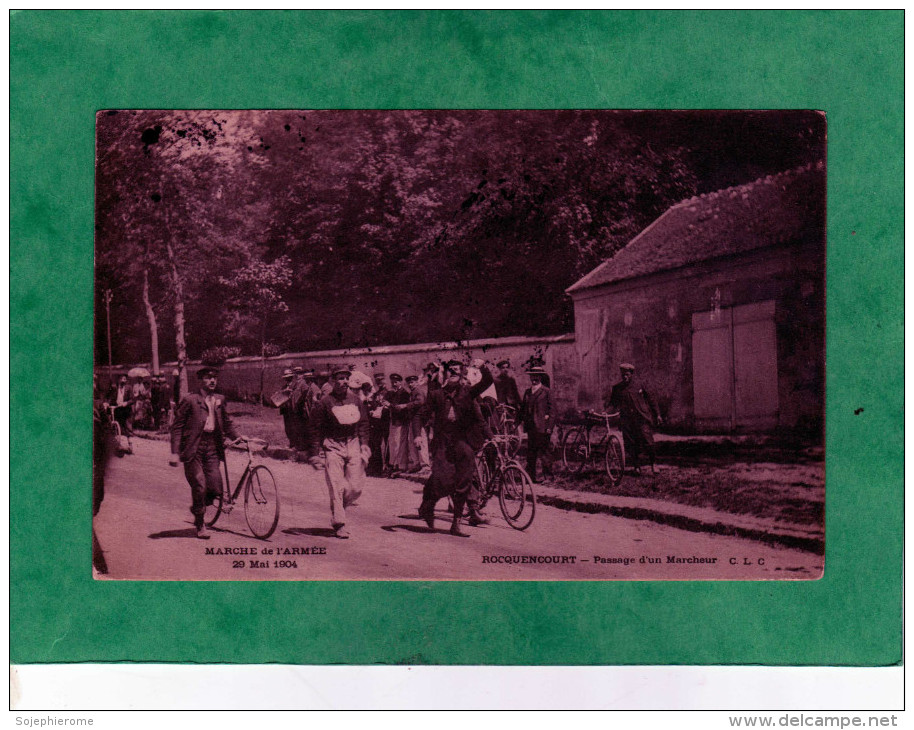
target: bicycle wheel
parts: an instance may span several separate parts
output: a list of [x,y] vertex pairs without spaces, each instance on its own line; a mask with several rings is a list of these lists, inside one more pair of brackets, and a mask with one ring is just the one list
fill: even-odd
[[606,472],[613,486],[617,485],[621,482],[624,472],[624,453],[620,442],[617,436],[611,435],[609,438],[605,454],[605,464]]
[[583,471],[588,458],[588,447],[586,439],[586,433],[583,427],[579,427],[571,430],[566,433],[563,439],[562,446],[562,455],[564,465],[567,471],[577,473]]
[[492,452],[495,449],[494,444],[489,444],[479,452],[476,459],[474,479],[475,479],[479,502],[478,507],[480,510],[484,508],[489,499],[492,495],[492,474],[493,464],[497,463],[497,454]]
[[535,516],[536,502],[532,481],[527,473],[519,464],[510,463],[499,473],[499,505],[506,520],[511,527],[518,530],[525,530],[532,522]]
[[226,480],[225,484],[217,497],[215,497],[213,503],[205,507],[204,518],[206,526],[211,527],[216,523],[223,511],[223,501],[225,498],[225,485],[229,484],[227,468],[224,461],[222,464],[222,478]]
[[245,517],[252,534],[261,539],[266,539],[273,533],[278,523],[280,510],[279,496],[274,477],[266,466],[258,465],[251,470],[245,486]]
[[222,513],[223,494],[221,494],[215,498],[212,504],[205,507],[204,520],[206,526],[211,527],[216,523]]

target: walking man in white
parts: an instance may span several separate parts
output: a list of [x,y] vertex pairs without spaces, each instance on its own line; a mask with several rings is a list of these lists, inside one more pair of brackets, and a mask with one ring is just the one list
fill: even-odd
[[[346,539],[351,535],[346,526],[346,508],[355,502],[361,494],[366,466],[370,457],[368,442],[368,420],[366,408],[359,396],[349,390],[348,382],[351,372],[348,368],[338,368],[331,374],[332,390],[321,398],[313,412],[312,453],[317,454],[322,444],[326,457],[325,476],[329,490],[331,513],[331,524],[337,538]],[[314,456],[311,461],[313,465],[318,459]]]

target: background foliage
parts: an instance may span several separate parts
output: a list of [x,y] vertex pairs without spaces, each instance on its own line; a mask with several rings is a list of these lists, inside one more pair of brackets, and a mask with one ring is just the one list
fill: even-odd
[[[573,330],[572,307],[563,290],[630,240],[672,204],[694,195],[752,179],[823,157],[824,121],[813,113],[614,112],[576,111],[214,111],[107,111],[97,116],[97,291],[111,288],[114,362],[148,361],[150,334],[140,295],[145,271],[162,338],[163,358],[175,357],[174,302],[179,282],[186,318],[188,356],[197,358],[207,348],[229,343],[257,355],[266,340],[287,351],[517,335],[557,334]],[[102,322],[96,336],[96,360],[108,360]]]

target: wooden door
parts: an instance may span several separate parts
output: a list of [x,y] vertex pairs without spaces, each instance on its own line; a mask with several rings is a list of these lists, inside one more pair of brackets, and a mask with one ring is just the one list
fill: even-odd
[[714,312],[693,313],[692,361],[693,366],[694,417],[701,428],[730,430],[733,425],[733,371],[731,333],[728,313],[724,317],[725,309]]
[[777,347],[773,300],[758,303],[693,314],[693,378],[694,414],[697,426],[704,429],[733,429],[738,427],[767,429],[778,425]]

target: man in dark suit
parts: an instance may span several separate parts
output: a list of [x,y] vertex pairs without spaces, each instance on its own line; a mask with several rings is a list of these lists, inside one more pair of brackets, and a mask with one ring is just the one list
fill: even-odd
[[310,415],[315,401],[312,388],[305,375],[305,370],[300,366],[294,366],[292,370],[294,378],[290,398],[290,420],[291,430],[290,445],[295,451],[304,453],[306,458],[310,457]]
[[366,402],[366,406],[369,416],[369,446],[371,450],[371,457],[365,473],[371,476],[383,477],[388,469],[388,440],[390,420],[389,404],[386,399],[387,389],[385,385],[385,375],[381,373],[374,373],[374,389]]
[[510,362],[506,359],[497,362],[499,373],[495,380],[495,387],[498,402],[515,408],[519,407],[521,400],[515,379],[510,374]]
[[279,406],[279,411],[283,418],[285,433],[289,442],[290,447],[294,448],[296,439],[295,424],[292,411],[293,405],[292,395],[294,391],[295,383],[295,374],[291,368],[286,368],[282,376],[284,384],[281,394],[284,399]]
[[415,417],[421,410],[427,399],[426,393],[419,385],[419,375],[408,375],[406,379],[407,387],[410,393],[410,413],[409,432],[407,442],[411,447],[409,452],[410,468],[410,473],[415,473],[430,466],[428,447],[427,433],[421,423],[417,423]]
[[403,377],[398,373],[391,373],[389,377],[392,388],[386,393],[386,399],[389,404],[390,422],[388,436],[389,460],[392,471],[407,471],[410,467],[409,425],[411,420],[410,405],[410,393],[403,385]]
[[626,461],[631,464],[635,473],[640,473],[640,452],[645,451],[649,457],[652,473],[656,473],[654,440],[652,427],[654,423],[661,425],[663,421],[658,407],[650,393],[634,381],[634,365],[623,362],[620,366],[621,381],[613,386],[608,398],[604,396],[604,405],[618,410],[625,449]]
[[218,381],[216,368],[204,367],[196,375],[201,381],[201,389],[195,393],[188,393],[182,400],[177,410],[171,432],[171,466],[177,466],[179,460],[184,463],[185,475],[190,486],[192,499],[191,509],[198,539],[210,539],[204,523],[205,508],[221,494],[223,485],[220,467],[224,457],[224,438],[238,441],[239,437],[226,411],[225,397],[216,392]]
[[536,482],[536,466],[538,457],[542,459],[543,471],[544,476],[552,476],[551,436],[554,422],[550,389],[545,384],[546,373],[543,368],[535,366],[527,370],[533,384],[524,394],[520,410],[520,419],[528,436],[527,451],[527,471],[532,480]]
[[473,364],[479,368],[482,376],[480,381],[472,386],[464,379],[463,364],[455,359],[445,364],[446,379],[442,388],[429,393],[427,401],[415,417],[417,425],[427,426],[432,421],[434,434],[431,449],[432,473],[424,488],[419,514],[430,527],[434,527],[435,505],[441,497],[451,496],[454,510],[450,534],[461,537],[470,537],[459,527],[464,505],[468,506],[470,525],[485,524],[486,520],[478,513],[472,492],[476,453],[485,441],[487,429],[477,399],[493,382],[492,375],[480,359]]

